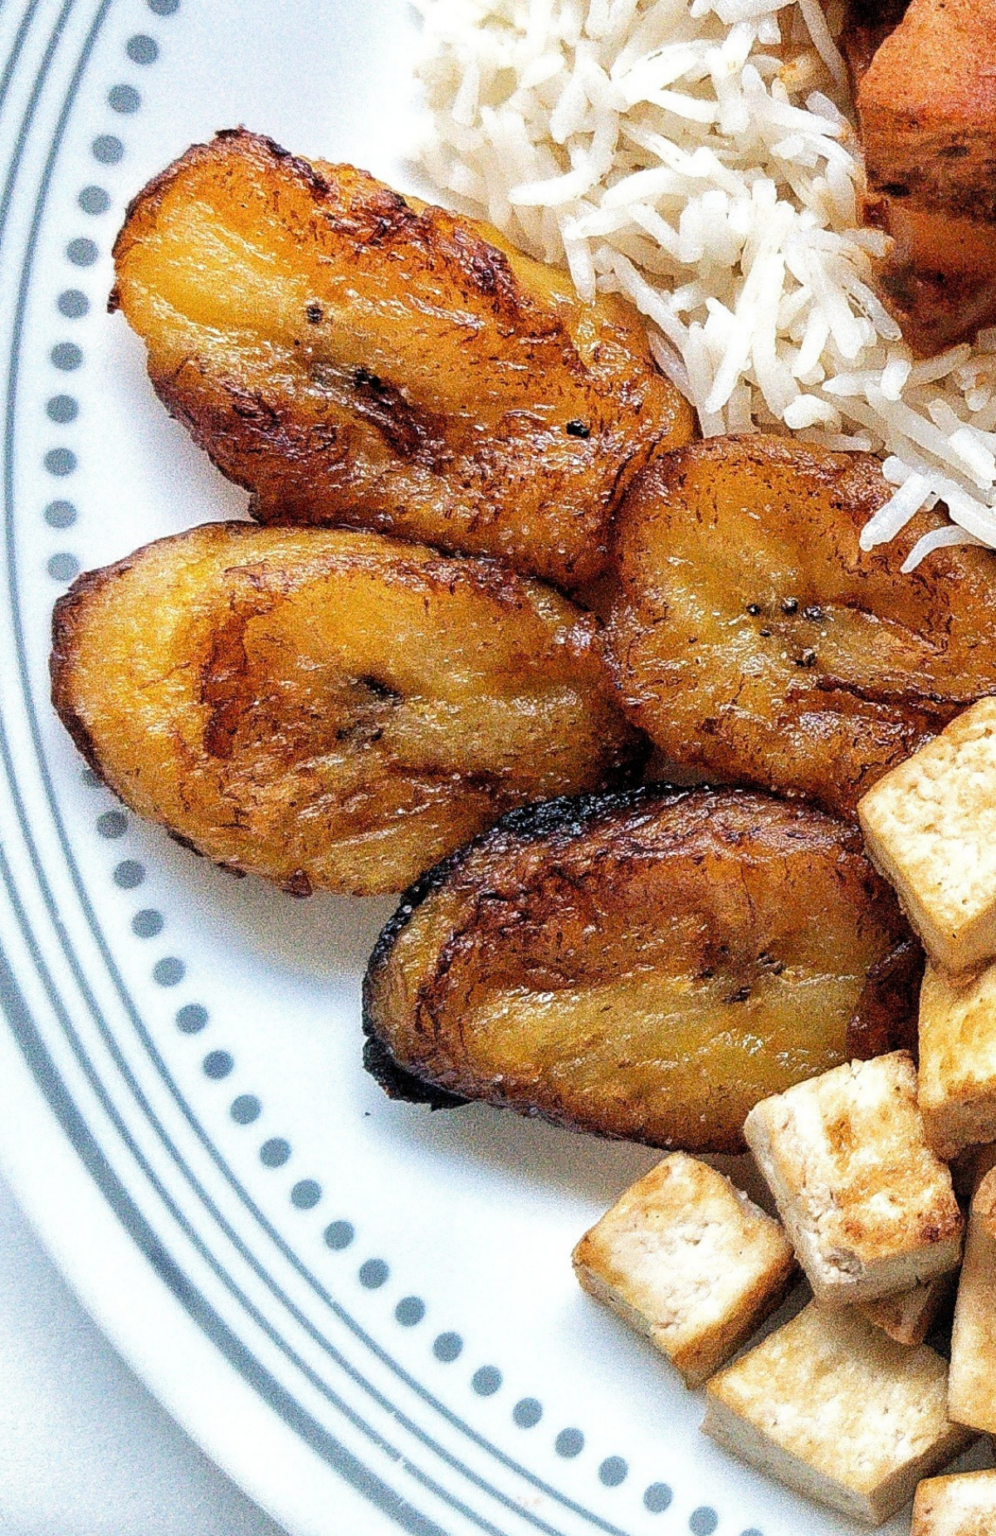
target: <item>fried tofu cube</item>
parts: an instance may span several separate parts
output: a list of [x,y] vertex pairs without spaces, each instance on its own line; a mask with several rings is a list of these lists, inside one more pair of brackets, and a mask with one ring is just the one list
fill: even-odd
[[955,1276],[953,1271],[916,1285],[908,1290],[859,1304],[859,1310],[867,1319],[897,1342],[907,1345],[916,1345],[923,1342],[953,1286]]
[[996,956],[996,698],[985,698],[961,714],[938,736],[877,782],[858,804],[858,816],[872,860],[897,891],[931,958],[949,971],[964,971]]
[[928,963],[921,990],[919,1021],[920,1052],[918,1098],[928,1140],[942,1158],[949,1159],[969,1145],[996,1141],[996,964],[969,978],[953,977]]
[[952,1335],[949,1393],[949,1412],[956,1421],[989,1433],[996,1433],[996,1234],[996,1168],[982,1178],[972,1199],[964,1259],[959,1284]]
[[946,1362],[925,1344],[912,1350],[889,1339],[854,1309],[831,1311],[815,1302],[718,1375],[707,1386],[707,1412],[702,1429],[727,1450],[798,1491],[872,1525],[880,1524],[908,1501],[919,1479],[948,1463],[975,1437],[947,1417]]
[[911,1536],[996,1536],[996,1470],[983,1470],[928,1479],[920,1483],[915,1495]]
[[792,1250],[778,1222],[757,1207],[722,1174],[686,1153],[673,1153],[632,1186],[575,1247],[573,1261],[580,1284],[648,1338],[670,1358],[690,1388],[699,1385],[730,1357],[780,1302],[796,1269]]
[[916,1072],[909,1052],[899,1051],[864,1062],[845,1064],[759,1103],[747,1117],[743,1133],[773,1194],[788,1235],[818,1300],[838,1307],[887,1295],[951,1270],[958,1263],[963,1223],[948,1169],[927,1144],[916,1099]]

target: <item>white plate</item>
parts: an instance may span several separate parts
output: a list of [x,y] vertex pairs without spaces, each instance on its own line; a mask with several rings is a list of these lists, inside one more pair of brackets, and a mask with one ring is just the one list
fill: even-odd
[[578,1291],[568,1261],[573,1241],[654,1155],[567,1134],[479,1106],[442,1115],[388,1102],[360,1067],[358,981],[389,902],[293,901],[254,882],[225,877],[124,812],[84,771],[47,700],[50,605],[76,570],[104,563],[161,534],[244,510],[244,496],[219,478],[152,396],[139,342],[105,308],[113,238],[129,196],[191,141],[241,121],[306,154],[353,161],[411,186],[413,18],[402,0],[10,0],[0,11],[0,206],[5,548],[0,693],[4,787],[0,800],[0,928],[7,1029],[0,1028],[0,1157],[25,1206],[65,1273],[111,1339],[208,1453],[292,1533],[355,1536],[401,1529],[424,1536],[650,1536],[650,1532],[779,1536],[850,1531],[852,1527],[741,1468],[698,1434],[701,1405],[654,1352]]

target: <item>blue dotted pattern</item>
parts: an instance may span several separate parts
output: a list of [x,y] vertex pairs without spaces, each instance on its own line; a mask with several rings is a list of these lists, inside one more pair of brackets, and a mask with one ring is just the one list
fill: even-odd
[[671,1488],[666,1483],[658,1482],[647,1487],[643,1496],[643,1502],[646,1509],[652,1513],[660,1513],[667,1509],[672,1502],[673,1496]]
[[194,1004],[188,1004],[180,1008],[176,1015],[176,1024],[180,1031],[187,1034],[195,1034],[199,1032],[206,1026],[209,1016],[207,1010],[200,1005]]
[[554,1447],[557,1454],[565,1458],[574,1458],[582,1452],[585,1442],[585,1438],[581,1430],[576,1428],[567,1428],[560,1431],[556,1437]]
[[[259,1097],[242,1092],[233,1098],[228,1109],[231,1120],[240,1127],[254,1125],[264,1111]],[[199,1003],[185,1003],[175,1011],[175,1024],[181,1034],[198,1035],[209,1023],[209,1011]],[[501,1392],[503,1373],[491,1363],[475,1369],[468,1380],[471,1390],[480,1398],[490,1398]],[[355,1273],[360,1286],[369,1291],[379,1290],[390,1280],[390,1267],[382,1258],[364,1259]],[[307,1211],[319,1206],[324,1192],[317,1180],[303,1177],[292,1184],[288,1198],[296,1209]],[[134,891],[146,881],[146,868],[136,859],[127,858],[117,861],[111,878],[122,891]],[[149,907],[134,912],[130,925],[135,936],[144,941],[158,936],[165,928],[165,917],[156,909]],[[223,1081],[235,1070],[235,1059],[227,1049],[212,1049],[201,1059],[202,1072],[211,1081]],[[433,1337],[431,1353],[443,1365],[453,1364],[464,1352],[464,1341],[458,1333],[446,1330]],[[292,1157],[291,1143],[283,1137],[269,1137],[259,1146],[259,1159],[266,1168],[281,1169]],[[339,1218],[324,1226],[323,1243],[334,1253],[351,1248],[357,1234],[351,1222]],[[427,1308],[420,1296],[404,1296],[394,1305],[394,1317],[401,1328],[415,1328],[425,1319]],[[553,1443],[556,1454],[567,1461],[580,1457],[585,1447],[585,1433],[573,1426],[557,1431]],[[598,1480],[605,1489],[615,1489],[627,1480],[629,1469],[625,1458],[612,1454],[602,1460],[597,1469]],[[99,837],[113,842],[127,835],[128,815],[117,809],[102,812],[95,821]],[[523,1431],[536,1427],[544,1415],[540,1400],[528,1397],[517,1400],[511,1410],[512,1422]],[[153,977],[161,987],[177,986],[185,977],[184,963],[176,957],[164,956],[154,964]],[[648,1485],[641,1498],[646,1512],[654,1514],[667,1510],[673,1501],[672,1489],[662,1481]],[[688,1528],[692,1536],[712,1536],[719,1523],[715,1510],[702,1505],[689,1516]],[[84,782],[93,787],[103,787],[91,769],[83,770]],[[762,1536],[753,1529],[742,1536]]]
[[274,1137],[265,1141],[260,1148],[259,1157],[262,1164],[269,1168],[278,1168],[284,1166],[291,1156],[291,1148],[289,1143],[285,1138]]
[[231,1117],[237,1124],[246,1125],[253,1123],[258,1119],[262,1111],[262,1106],[260,1101],[255,1095],[241,1094],[231,1103],[230,1112]]
[[451,1363],[457,1359],[463,1350],[463,1341],[459,1334],[449,1331],[438,1335],[433,1342],[432,1350],[437,1360],[443,1363]]
[[389,1268],[386,1262],[380,1259],[369,1259],[362,1264],[358,1272],[359,1281],[366,1289],[378,1289],[385,1284],[389,1276]]
[[[69,287],[59,293],[55,305],[60,316],[73,322],[90,313],[91,299],[81,288]],[[68,478],[77,471],[77,451],[59,443],[45,452],[44,469],[55,478]],[[96,135],[90,150],[97,165],[114,166],[125,157],[125,145],[116,132]],[[128,60],[142,68],[153,64],[160,55],[160,43],[148,34],[134,34],[124,46]],[[94,182],[81,188],[77,200],[81,213],[95,219],[110,211],[112,200],[106,189]],[[49,358],[54,369],[73,374],[84,365],[84,354],[77,342],[67,339],[54,345]],[[68,426],[79,418],[79,403],[73,395],[58,392],[46,402],[46,415],[55,425]],[[187,970],[180,957],[166,955],[156,961],[151,974],[158,987],[171,988],[182,984]],[[142,98],[137,88],[124,81],[108,91],[107,104],[116,115],[127,116],[138,111]],[[100,255],[94,239],[80,235],[67,242],[65,260],[78,269],[93,267]],[[263,1107],[257,1095],[240,1093],[230,1102],[229,1116],[238,1126],[250,1126],[262,1117]],[[186,1003],[175,1012],[176,1028],[185,1035],[198,1035],[209,1023],[209,1012],[199,1003]],[[336,1219],[324,1227],[323,1240],[330,1252],[343,1252],[355,1242],[355,1228],[348,1220]],[[454,1363],[465,1349],[460,1334],[446,1330],[432,1339],[432,1354],[441,1365]],[[502,1372],[489,1363],[474,1370],[469,1387],[480,1397],[493,1397],[503,1386]],[[136,937],[145,940],[157,937],[166,925],[162,913],[148,907],[134,913],[130,924]],[[363,1288],[374,1292],[387,1283],[391,1271],[384,1259],[369,1258],[360,1265],[356,1275]],[[66,499],[50,500],[43,513],[47,526],[62,531],[78,521],[77,507]],[[414,1328],[426,1318],[426,1303],[418,1296],[405,1296],[396,1303],[394,1316],[400,1327]],[[289,1193],[294,1208],[312,1210],[322,1201],[322,1186],[312,1178],[296,1180]],[[510,1411],[514,1424],[524,1430],[532,1429],[543,1419],[543,1404],[533,1396],[519,1399]],[[147,878],[143,864],[126,858],[114,866],[113,881],[123,892],[137,889]],[[292,1150],[286,1138],[270,1137],[261,1144],[258,1157],[265,1167],[277,1169],[289,1162]],[[227,1050],[208,1051],[200,1065],[210,1081],[224,1081],[235,1068],[234,1058]],[[566,1427],[556,1434],[553,1447],[560,1458],[574,1459],[582,1453],[586,1439],[580,1428]],[[129,823],[124,812],[112,809],[97,816],[96,829],[101,838],[112,841],[125,837]],[[66,552],[55,552],[47,561],[48,574],[61,584],[72,581],[80,570],[77,558]],[[598,1479],[607,1489],[619,1486],[629,1474],[626,1460],[616,1455],[605,1458],[598,1467]],[[650,1514],[665,1511],[673,1501],[670,1486],[658,1481],[644,1489],[643,1505]],[[687,1524],[693,1536],[712,1536],[719,1522],[714,1509],[702,1507],[694,1511]],[[146,0],[149,11],[158,18],[172,16],[179,8],[180,0]],[[100,778],[88,768],[83,775],[88,786],[100,787]],[[741,1536],[763,1536],[753,1528]]]

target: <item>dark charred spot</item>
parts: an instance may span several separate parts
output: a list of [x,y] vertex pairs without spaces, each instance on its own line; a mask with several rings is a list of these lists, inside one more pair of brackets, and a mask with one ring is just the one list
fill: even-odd
[[892,267],[884,266],[879,273],[879,285],[886,294],[900,304],[908,307],[914,302],[915,294],[914,278],[915,274],[911,266],[905,264],[901,267]]
[[826,616],[822,608],[818,605],[811,605],[804,608],[803,615],[804,618],[813,622],[823,622]]
[[970,152],[969,146],[963,143],[954,143],[940,148],[937,152],[939,157],[950,160],[961,159],[967,157]]
[[748,1001],[751,995],[751,990],[749,985],[743,985],[724,999],[724,1003],[733,1004],[742,1003]]
[[817,657],[815,650],[808,648],[803,651],[798,659],[796,664],[803,668],[811,668],[816,665]]
[[759,604],[755,603],[749,603],[746,607],[746,612],[753,617],[759,616],[762,610]]
[[470,258],[469,265],[476,284],[481,291],[487,294],[495,293],[498,283],[498,275],[495,264],[482,254],[475,254]]
[[765,638],[769,638],[773,632],[768,628],[761,628],[759,632],[760,637]]
[[364,226],[360,232],[363,244],[374,247],[382,246],[406,231],[411,231],[418,223],[418,217],[401,195],[390,188],[378,186],[365,200],[363,206],[351,208],[351,216],[361,219]]
[[279,435],[282,430],[281,420],[276,408],[258,392],[249,392],[241,390],[233,383],[226,385],[226,393],[233,413],[243,422],[265,435]]
[[568,435],[582,439],[588,439],[591,434],[591,429],[589,425],[583,421],[578,419],[572,419],[566,423],[565,429]]
[[782,604],[782,612],[786,615],[793,615],[798,611],[799,605],[798,600],[793,597],[789,597],[784,600]]
[[230,614],[216,628],[201,680],[201,699],[210,711],[203,738],[204,752],[211,757],[223,760],[231,759],[234,753],[236,736],[245,711],[248,664],[244,642],[246,625],[249,613],[233,601]]
[[373,676],[365,675],[356,679],[357,684],[361,687],[366,689],[379,699],[393,703],[401,702],[402,695],[387,684]]
[[[379,1084],[389,1098],[406,1102],[427,1104],[431,1109],[454,1108],[464,1104],[468,1101],[434,1084],[424,1082],[397,1062],[384,1042],[373,1033],[368,1033],[363,1049],[363,1065]],[[369,1019],[366,1026],[370,1029]]]
[[323,319],[323,311],[321,305],[317,302],[313,301],[308,304],[306,308],[306,315],[307,321],[311,324],[316,325],[321,323]]
[[881,190],[885,195],[899,199],[910,196],[910,188],[907,184],[900,182],[890,182],[882,185]]
[[[172,841],[198,857],[204,857],[202,850],[187,836],[171,828],[166,828],[167,835]],[[244,876],[244,871],[233,870],[229,869],[228,872]]]
[[358,366],[351,375],[354,396],[354,410],[377,429],[399,458],[417,461],[436,468],[445,456],[446,450],[441,421],[409,401],[400,389],[363,366]]
[[909,935],[899,939],[897,943],[868,969],[864,986],[847,1030],[847,1052],[852,1058],[866,1059],[899,1049],[908,1049],[916,1058],[918,1041],[917,1019],[919,994],[925,965],[925,954],[916,938]]

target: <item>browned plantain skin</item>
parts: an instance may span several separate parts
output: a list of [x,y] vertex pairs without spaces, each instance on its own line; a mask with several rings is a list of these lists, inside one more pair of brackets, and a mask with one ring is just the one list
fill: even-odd
[[[916,1006],[916,981],[901,990],[892,957],[916,948],[893,894],[866,858],[858,831],[810,807],[794,806],[756,792],[649,786],[626,794],[564,799],[518,811],[425,877],[407,896],[374,951],[363,989],[368,1066],[392,1095],[453,1103],[452,1096],[486,1100],[578,1130],[666,1147],[716,1151],[742,1150],[742,1121],[755,1102],[855,1055],[872,1032],[878,1051],[906,1037]],[[880,981],[882,971],[893,975],[888,999]]]
[[353,166],[309,163],[242,129],[193,147],[136,196],[115,246],[117,283],[112,300],[147,344],[149,373],[158,395],[227,476],[252,491],[251,511],[262,522],[345,525],[422,540],[450,552],[484,553],[504,558],[517,569],[574,588],[606,568],[608,523],[626,486],[656,447],[686,443],[692,435],[691,408],[655,368],[637,312],[616,297],[583,305],[565,274],[517,253],[492,227],[408,200]]
[[935,514],[920,514],[894,542],[866,553],[858,547],[861,528],[892,492],[871,456],[837,454],[762,436],[708,440],[663,456],[635,484],[618,516],[616,552],[620,587],[609,622],[610,657],[627,711],[673,762],[729,781],[753,783],[853,818],[858,799],[884,772],[913,753],[973,700],[996,692],[996,569],[991,552],[973,547],[934,551],[912,574],[901,574],[902,561],[920,535],[943,521]]
[[421,871],[517,804],[562,792],[633,781],[646,751],[617,708],[603,658],[599,622],[553,591],[484,559],[450,559],[424,547],[345,530],[267,529],[221,522],[158,541],[116,565],[81,576],[55,609],[52,672],[54,705],[88,762],[126,803],[220,865],[270,878],[298,896],[317,890],[366,895],[403,889]]

